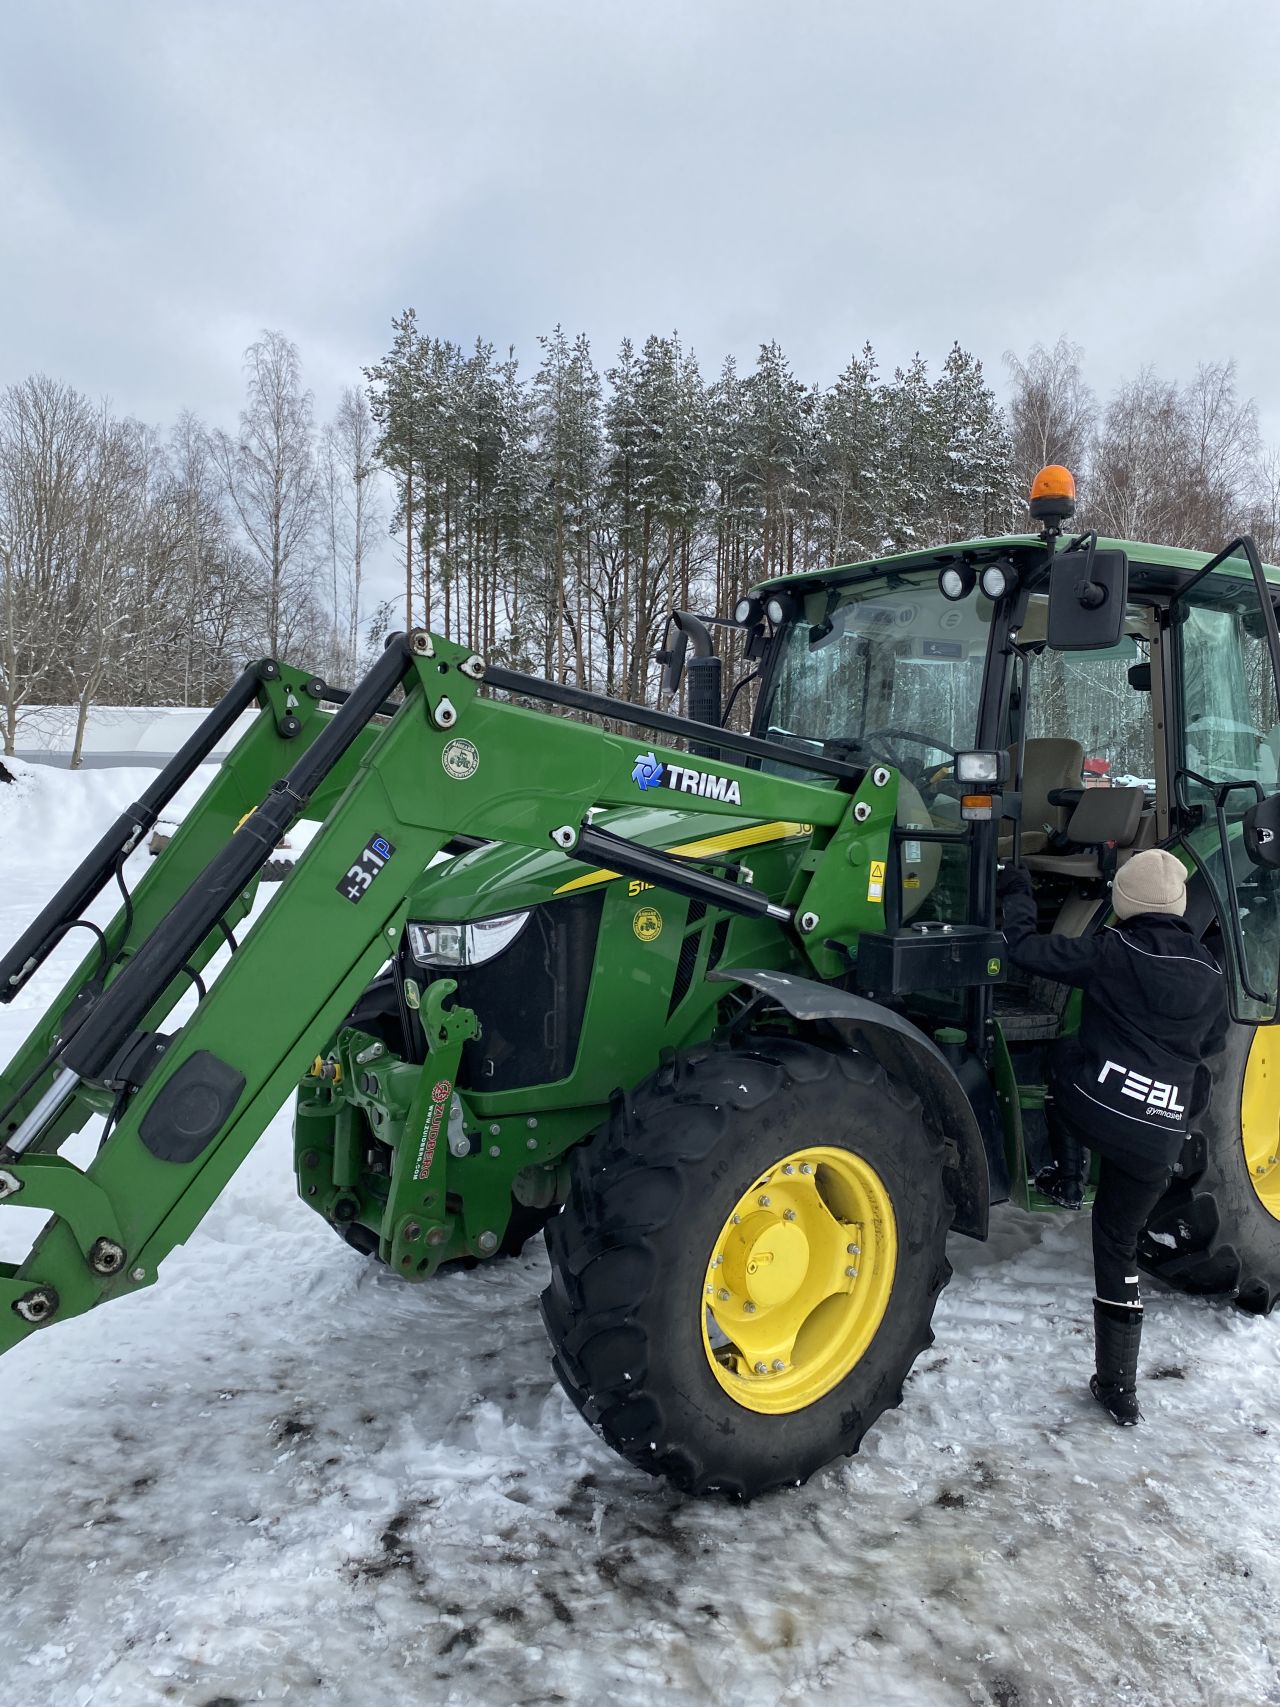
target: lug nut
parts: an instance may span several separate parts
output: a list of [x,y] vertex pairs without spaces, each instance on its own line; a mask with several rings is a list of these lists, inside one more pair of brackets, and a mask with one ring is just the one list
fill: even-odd
[[782,1166],[781,1172],[785,1175],[792,1175],[794,1172],[793,1164],[787,1163]]
[[762,1361],[758,1361],[754,1367],[756,1373],[763,1375],[768,1373],[768,1365]]
[[800,1173],[803,1175],[810,1175],[813,1171],[812,1166],[806,1162],[800,1165]]
[[771,1198],[766,1194],[761,1194],[758,1200],[760,1206],[766,1208],[771,1206]]
[[848,1265],[845,1269],[845,1276],[852,1279],[857,1277],[858,1270],[854,1267]]
[[752,1314],[756,1313],[757,1305],[748,1299],[743,1306],[744,1313],[748,1314]]
[[861,1247],[857,1244],[851,1243],[846,1246],[847,1254],[855,1256],[861,1254]]
[[722,1302],[727,1302],[731,1295],[728,1289],[722,1288],[717,1292],[718,1299]]
[[797,1212],[793,1209],[787,1208],[783,1213],[783,1217],[785,1221],[794,1222],[797,1218]]

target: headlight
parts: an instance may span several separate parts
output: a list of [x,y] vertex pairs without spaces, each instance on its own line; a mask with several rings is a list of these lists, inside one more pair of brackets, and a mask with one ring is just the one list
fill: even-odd
[[407,931],[410,953],[417,964],[425,966],[457,966],[482,964],[492,959],[509,947],[529,920],[530,912],[524,911],[475,921],[434,923],[409,922]]
[[973,751],[958,753],[954,761],[954,773],[956,781],[965,785],[997,785],[1004,780],[1003,772],[1007,763],[1007,755],[1000,750],[990,751]]

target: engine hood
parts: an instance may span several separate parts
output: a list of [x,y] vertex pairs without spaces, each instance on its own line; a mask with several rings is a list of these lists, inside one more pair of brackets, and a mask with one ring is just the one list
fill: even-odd
[[[411,917],[448,921],[489,916],[529,908],[562,893],[568,894],[616,880],[616,876],[594,865],[571,860],[555,850],[535,851],[499,842],[441,862],[426,871],[410,893]],[[809,835],[810,826],[788,821],[716,816],[713,822],[704,814],[645,807],[625,808],[598,813],[594,824],[645,845],[703,857],[722,855],[750,863],[752,849]]]

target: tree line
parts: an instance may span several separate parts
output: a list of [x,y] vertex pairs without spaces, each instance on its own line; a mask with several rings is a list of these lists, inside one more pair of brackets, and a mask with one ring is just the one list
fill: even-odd
[[[777,342],[763,344],[749,372],[728,359],[707,375],[677,333],[623,343],[602,370],[587,339],[556,328],[541,339],[531,371],[481,339],[468,349],[422,330],[412,308],[393,321],[390,348],[343,395],[334,420],[318,425],[297,349],[282,332],[265,332],[245,354],[245,401],[235,433],[210,428],[186,411],[167,435],[91,401],[64,383],[36,374],[0,392],[0,726],[8,752],[33,705],[76,704],[83,724],[92,703],[209,704],[250,656],[281,655],[346,682],[390,627],[428,625],[507,664],[638,700],[657,696],[656,653],[671,606],[724,613],[747,588],[768,577],[964,537],[1025,529],[1029,476],[1046,461],[1065,461],[1080,480],[1080,524],[1107,534],[1212,548],[1247,527],[1273,559],[1280,543],[1280,464],[1262,445],[1255,405],[1240,396],[1232,363],[1207,364],[1181,386],[1145,371],[1099,402],[1086,383],[1081,352],[1067,341],[1006,360],[1008,401],[1001,404],[976,355],[955,344],[935,369],[921,356],[886,373],[869,343],[826,385],[800,379]],[[400,595],[370,599],[368,565],[387,529],[398,542]]]
[[333,420],[317,428],[296,349],[281,333],[266,333],[245,353],[246,397],[235,434],[212,429],[184,410],[168,435],[92,401],[67,384],[38,373],[0,392],[0,725],[5,753],[15,751],[19,726],[50,704],[77,707],[73,762],[78,763],[88,711],[93,704],[211,704],[250,658],[266,654],[292,657],[336,680],[348,676],[359,654],[363,568],[381,525],[372,420],[362,387],[346,388]]

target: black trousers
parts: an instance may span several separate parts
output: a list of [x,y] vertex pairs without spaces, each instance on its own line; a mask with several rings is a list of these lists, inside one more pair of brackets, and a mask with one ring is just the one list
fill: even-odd
[[[1101,1301],[1140,1307],[1139,1277],[1136,1258],[1137,1241],[1151,1213],[1170,1182],[1171,1169],[1133,1171],[1102,1152],[1098,1182],[1092,1213],[1092,1237],[1095,1275],[1095,1296]],[[1063,1137],[1087,1149],[1097,1145],[1087,1132],[1060,1119],[1054,1137],[1055,1148],[1061,1156]]]

